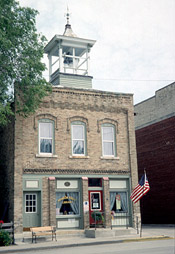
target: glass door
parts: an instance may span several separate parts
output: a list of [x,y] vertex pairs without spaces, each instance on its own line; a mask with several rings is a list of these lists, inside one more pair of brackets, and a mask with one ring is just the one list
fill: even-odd
[[90,226],[94,226],[96,222],[96,224],[103,224],[103,222],[104,218],[102,213],[103,211],[103,193],[100,189],[99,191],[89,191],[89,208],[90,222]]

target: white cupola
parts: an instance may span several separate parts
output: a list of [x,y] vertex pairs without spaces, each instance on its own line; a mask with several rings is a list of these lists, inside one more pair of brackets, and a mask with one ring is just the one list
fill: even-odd
[[63,35],[55,35],[48,43],[45,48],[45,52],[48,56],[49,62],[49,81],[55,86],[61,86],[81,88],[92,88],[92,76],[89,75],[90,50],[93,46],[95,44],[95,40],[83,39],[76,36],[73,31],[69,22],[70,13],[67,7],[66,19],[67,17],[67,23],[65,26],[65,30]]

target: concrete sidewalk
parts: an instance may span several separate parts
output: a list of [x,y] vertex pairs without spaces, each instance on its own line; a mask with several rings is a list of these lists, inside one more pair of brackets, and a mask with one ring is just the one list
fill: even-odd
[[[126,235],[121,235],[123,236],[118,235],[114,237],[108,237],[86,238],[82,232],[78,235],[66,235],[62,236],[57,234],[57,241],[52,241],[51,238],[44,239],[38,239],[36,244],[31,242],[31,232],[30,234],[30,238],[26,241],[23,242],[20,235],[15,236],[16,243],[17,244],[5,247],[0,247],[0,253],[17,253],[27,251],[35,251],[38,249],[43,250],[41,249],[62,248],[80,246],[96,245],[100,244],[125,243],[131,241],[138,241],[155,240],[159,240],[175,238],[175,225],[147,225],[143,227],[142,232],[142,236],[140,237],[136,230],[132,230],[130,234]],[[100,229],[96,229],[99,231]]]

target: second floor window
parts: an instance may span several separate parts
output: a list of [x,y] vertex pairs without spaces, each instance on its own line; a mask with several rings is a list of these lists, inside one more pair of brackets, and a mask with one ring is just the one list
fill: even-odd
[[85,155],[85,128],[84,124],[72,124],[72,154],[75,155]]
[[112,126],[104,126],[106,125],[102,126],[102,150],[103,156],[115,156],[115,148],[114,135],[115,137],[114,132],[114,127]]
[[44,121],[39,122],[39,153],[53,154],[53,122],[45,120],[46,121],[42,120]]

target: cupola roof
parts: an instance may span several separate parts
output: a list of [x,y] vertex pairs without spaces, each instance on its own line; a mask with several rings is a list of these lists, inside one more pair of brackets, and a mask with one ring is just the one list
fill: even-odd
[[69,22],[70,13],[68,7],[67,8],[67,13],[65,15],[67,20],[67,24],[65,26],[65,30],[63,34],[65,36],[73,37],[77,37],[77,36],[73,31]]

